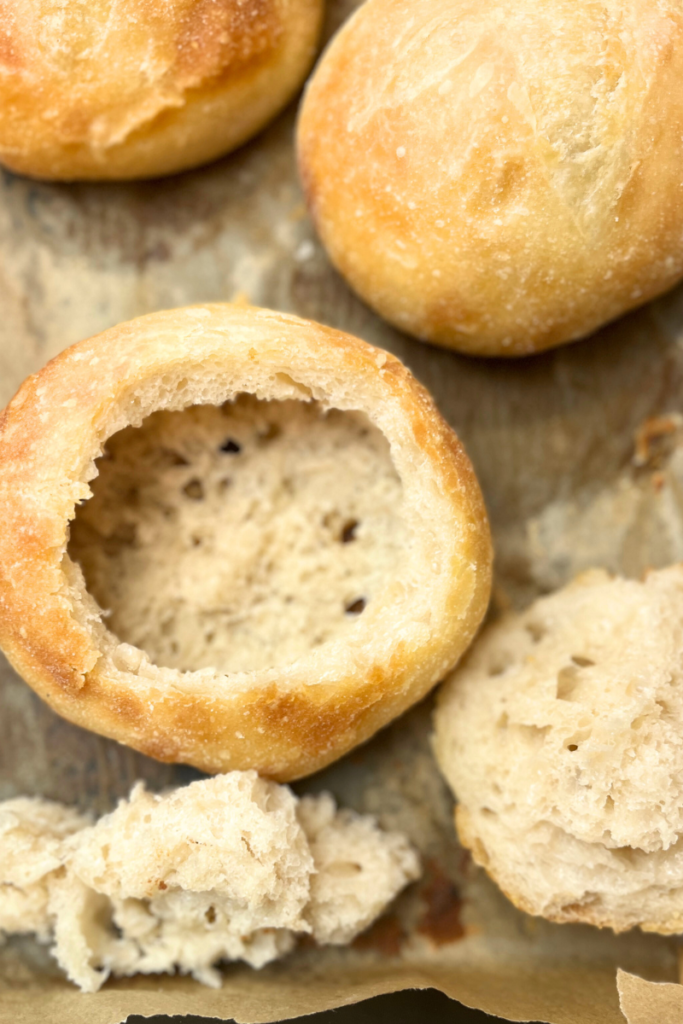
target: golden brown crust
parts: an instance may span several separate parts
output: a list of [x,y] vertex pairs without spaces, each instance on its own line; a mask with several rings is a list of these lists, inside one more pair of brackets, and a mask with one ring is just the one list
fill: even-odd
[[337,36],[319,64],[306,92],[298,129],[299,166],[310,211],[333,262],[359,294],[388,321],[417,337],[473,354],[519,356],[574,340],[671,287],[683,275],[683,92],[683,13],[676,2],[593,0],[578,7],[570,0],[540,5],[529,0],[501,5],[497,0],[429,0],[417,6],[409,0],[368,0]]
[[0,2],[0,161],[13,170],[36,177],[61,180],[137,178],[172,173],[209,161],[243,143],[282,108],[300,85],[314,57],[323,11],[323,0],[167,0],[164,4],[143,0],[92,0],[87,4],[64,5],[58,10],[46,0],[31,0],[25,4]]
[[[365,739],[424,695],[458,659],[471,640],[484,613],[490,591],[491,549],[487,518],[478,485],[466,454],[426,392],[396,358],[348,335],[284,314],[219,305],[157,313],[119,326],[67,350],[25,382],[0,421],[0,645],[27,682],[64,717],[163,760],[188,762],[210,772],[252,768],[285,781],[317,770]],[[270,399],[312,396],[333,407],[361,410],[386,435],[417,531],[416,555],[406,554],[406,573],[414,571],[421,586],[374,613],[370,607],[363,615],[363,641],[351,651],[335,640],[282,669],[208,678],[206,671],[182,673],[152,666],[133,674],[117,661],[118,641],[106,630],[70,574],[66,545],[75,503],[89,496],[88,482],[107,436],[161,407],[181,408],[198,401],[218,404],[237,392],[249,390]]]

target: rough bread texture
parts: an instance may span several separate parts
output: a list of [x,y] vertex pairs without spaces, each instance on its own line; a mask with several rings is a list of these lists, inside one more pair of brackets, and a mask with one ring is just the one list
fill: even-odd
[[[71,979],[85,991],[96,991],[109,976],[182,971],[213,987],[221,984],[216,964],[223,960],[242,960],[257,968],[294,949],[298,935],[307,934],[321,944],[347,944],[375,918],[408,882],[419,876],[418,856],[402,834],[381,832],[373,819],[337,810],[330,795],[304,798],[299,804],[289,789],[261,779],[253,772],[233,772],[159,796],[148,793],[140,782],[116,810],[92,826],[67,809],[35,800],[15,800],[0,805],[0,821],[15,821],[10,830],[0,834],[0,932],[35,931],[43,938],[54,932],[54,955]],[[41,912],[24,924],[16,918],[13,891],[40,879]],[[23,875],[14,865],[20,842]]]
[[301,83],[313,59],[323,11],[323,0],[94,0],[74,0],[56,4],[48,0],[0,2],[0,161],[15,171],[48,179],[106,179],[148,177],[183,170],[226,153],[255,133],[286,104]]
[[404,886],[406,879],[415,879],[415,854],[400,832],[382,833],[373,817],[361,816],[350,810],[337,811],[333,798],[328,794],[302,797],[297,809],[298,817],[309,842],[316,869],[311,878],[311,898],[305,915],[318,941],[333,944],[345,944],[369,925]]
[[683,208],[680,169],[683,158],[683,11],[678,0],[456,0],[368,0],[338,33],[310,79],[300,118],[298,137],[300,170],[310,210],[331,259],[359,294],[384,317],[417,337],[479,355],[522,355],[577,338],[672,286],[683,274]]
[[583,921],[621,931],[637,925],[652,932],[673,933],[683,930],[683,567],[677,566],[649,574],[643,582],[611,577],[598,569],[584,574],[565,589],[535,602],[523,615],[509,614],[485,633],[463,666],[450,677],[440,694],[436,717],[435,751],[440,765],[459,801],[455,817],[461,839],[511,899],[523,910],[559,921]]
[[0,419],[0,644],[18,672],[62,716],[163,760],[191,763],[209,773],[252,769],[281,781],[312,773],[366,739],[422,697],[452,668],[475,634],[488,602],[492,554],[487,518],[476,479],[463,449],[424,390],[396,358],[362,341],[296,317],[255,309],[216,305],[153,313],[70,348],[24,384]]
[[244,395],[220,408],[199,405],[183,412],[155,413],[139,429],[129,428],[111,438],[99,463],[92,498],[80,508],[71,527],[70,556],[82,566],[89,591],[108,612],[107,625],[119,639],[144,650],[156,664],[186,670],[214,667],[224,672],[257,670],[286,664],[349,629],[394,573],[410,534],[400,514],[401,488],[384,436],[360,413],[325,411],[315,403],[259,401]]
[[26,798],[18,798],[0,802],[0,932],[17,933],[34,932],[44,939],[49,930],[48,902],[49,898],[49,882],[62,867],[66,858],[65,839],[89,825],[89,819],[66,807],[49,801]]

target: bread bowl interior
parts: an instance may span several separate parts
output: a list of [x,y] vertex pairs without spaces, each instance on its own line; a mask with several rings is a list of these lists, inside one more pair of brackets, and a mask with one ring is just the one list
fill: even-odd
[[68,554],[81,567],[88,591],[102,610],[108,629],[121,641],[143,650],[155,665],[185,671],[214,668],[218,673],[249,672],[284,666],[352,630],[397,572],[402,549],[409,543],[410,529],[402,513],[402,485],[391,458],[387,440],[363,413],[324,408],[317,401],[266,400],[243,393],[221,405],[194,405],[179,411],[160,410],[146,417],[139,427],[127,426],[110,437],[97,464],[98,475],[91,483],[92,496],[78,507],[70,529]]

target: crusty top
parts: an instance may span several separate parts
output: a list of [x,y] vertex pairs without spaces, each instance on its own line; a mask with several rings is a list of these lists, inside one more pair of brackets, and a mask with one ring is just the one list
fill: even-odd
[[[120,326],[69,349],[24,384],[0,421],[0,644],[23,677],[64,716],[165,760],[190,762],[209,771],[254,767],[273,778],[291,778],[315,770],[366,738],[424,694],[452,666],[469,643],[485,611],[490,585],[491,551],[487,520],[474,473],[455,435],[438,414],[428,395],[396,358],[354,338],[289,315],[218,305],[157,313]],[[318,400],[322,406],[363,411],[386,438],[403,490],[402,514],[412,533],[398,572],[348,631],[287,665],[224,675],[208,668],[192,671],[159,668],[107,630],[100,610],[85,589],[82,575],[66,553],[68,526],[77,502],[85,500],[106,438],[128,424],[139,425],[152,410],[221,403],[244,391],[268,399]]]
[[[0,3],[0,159],[15,169],[47,177],[126,177],[178,169],[208,158],[212,143],[215,155],[241,140],[249,122],[255,131],[265,119],[265,95],[272,112],[285,103],[312,58],[322,10],[321,0],[74,0],[60,5],[44,0]],[[234,111],[220,106],[221,98],[232,91],[236,100]]]
[[672,285],[683,273],[683,207],[680,169],[683,157],[683,10],[678,0],[425,0],[368,0],[337,34],[309,82],[299,124],[299,160],[310,209],[332,260],[362,296],[394,324],[423,338],[483,355],[519,355],[577,337]]

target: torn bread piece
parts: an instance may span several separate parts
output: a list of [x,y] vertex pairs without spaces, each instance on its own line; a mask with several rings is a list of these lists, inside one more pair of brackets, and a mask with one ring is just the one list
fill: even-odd
[[35,933],[42,938],[46,938],[50,929],[48,908],[50,893],[50,882],[63,866],[68,855],[65,840],[70,836],[84,829],[90,822],[89,818],[57,803],[41,799],[20,797],[0,803],[0,933]]
[[473,638],[486,608],[490,589],[491,547],[487,516],[474,472],[460,443],[426,392],[396,358],[351,336],[288,315],[227,304],[152,313],[67,349],[24,384],[0,420],[0,645],[23,678],[63,717],[164,761],[189,763],[209,773],[251,769],[282,782],[304,776],[337,759],[422,698],[452,668]]
[[649,574],[641,583],[590,570],[554,595],[537,600],[523,614],[508,614],[486,631],[462,667],[449,678],[440,694],[436,716],[435,749],[439,764],[457,797],[456,824],[463,843],[519,909],[559,922],[584,922],[621,931],[637,926],[666,935],[683,931],[683,566],[676,566]]
[[[255,772],[232,772],[161,795],[150,794],[140,782],[117,809],[94,824],[57,805],[27,798],[0,804],[0,822],[12,819],[14,828],[0,833],[0,932],[34,931],[45,941],[52,933],[54,957],[82,991],[96,991],[109,976],[181,971],[211,986],[220,986],[219,962],[241,960],[257,968],[291,951],[302,934],[321,944],[346,944],[366,928],[420,871],[417,854],[403,834],[382,832],[373,818],[338,810],[328,794],[298,800],[288,788],[260,779]],[[21,842],[24,877],[39,883],[39,909],[22,923],[14,903],[15,856]]]

